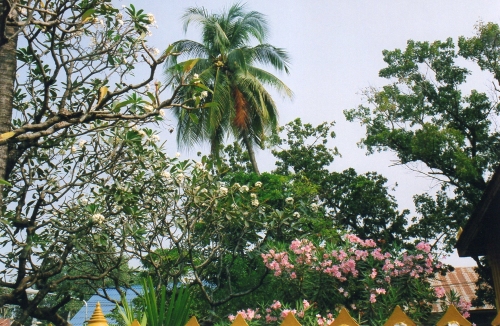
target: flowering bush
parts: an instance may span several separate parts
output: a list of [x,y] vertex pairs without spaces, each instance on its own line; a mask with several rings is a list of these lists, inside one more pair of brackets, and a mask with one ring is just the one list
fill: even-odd
[[447,292],[443,287],[436,287],[435,292],[436,296],[440,299],[441,306],[441,310],[445,312],[449,305],[455,305],[458,311],[462,314],[464,318],[468,318],[470,315],[469,311],[472,306],[472,303],[468,301],[456,293],[455,291],[451,290]]
[[[247,323],[255,325],[264,324],[280,324],[288,314],[293,314],[298,321],[303,325],[327,325],[334,321],[333,313],[327,312],[326,316],[317,313],[317,310],[306,300],[298,301],[295,305],[295,309],[286,304],[281,303],[280,301],[274,300],[273,303],[266,307],[253,309],[249,308],[249,309],[237,311],[237,314],[240,314]],[[231,322],[235,321],[236,315],[229,315],[227,319]]]
[[[294,297],[287,298],[292,301],[305,299],[306,303],[315,302],[315,308],[320,312],[327,312],[327,309],[338,309],[343,306],[348,307],[353,316],[370,325],[381,325],[387,320],[396,305],[400,305],[412,319],[418,322],[426,319],[431,311],[432,305],[438,297],[428,281],[441,269],[441,264],[431,252],[431,245],[421,242],[412,249],[404,250],[397,248],[384,250],[372,239],[363,240],[351,233],[340,237],[336,242],[328,243],[323,242],[319,245],[307,239],[293,240],[287,249],[271,249],[261,255],[266,267],[272,271],[273,275],[297,289]],[[279,322],[280,318],[277,315],[280,301],[276,301],[263,313],[254,313],[250,319],[247,312],[239,311],[247,320],[264,324]],[[280,317],[291,311],[299,318],[308,315],[307,309],[285,310],[279,312]],[[332,315],[323,316],[319,314],[312,323],[320,325],[331,321]]]

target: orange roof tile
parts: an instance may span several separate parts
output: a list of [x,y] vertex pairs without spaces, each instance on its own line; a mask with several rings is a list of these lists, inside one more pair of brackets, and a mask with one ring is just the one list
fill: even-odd
[[[473,267],[455,267],[454,272],[449,272],[444,276],[438,274],[436,279],[431,280],[431,285],[436,288],[439,287],[443,287],[447,293],[451,290],[455,291],[461,297],[470,302],[475,298],[476,285],[475,284],[478,278],[478,276]],[[490,305],[479,307],[472,307],[471,310],[480,309],[494,309],[494,307]],[[442,311],[439,302],[433,305],[433,311]]]

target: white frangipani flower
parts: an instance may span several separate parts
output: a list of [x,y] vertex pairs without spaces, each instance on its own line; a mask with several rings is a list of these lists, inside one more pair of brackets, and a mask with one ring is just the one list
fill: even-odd
[[91,218],[92,221],[99,224],[103,223],[105,221],[105,217],[101,214],[99,213],[95,213],[97,214],[93,214]]
[[224,187],[220,187],[219,192],[221,196],[226,196],[228,193],[228,188]]
[[313,212],[317,212],[319,208],[319,205],[316,203],[312,203],[311,205],[311,209]]
[[148,13],[147,16],[150,24],[154,24],[155,22],[155,18],[153,14],[152,13]]
[[175,177],[175,178],[178,183],[182,183],[184,181],[185,177],[186,176],[182,173],[178,173]]
[[161,175],[163,178],[170,179],[171,177],[171,173],[165,170],[165,171],[162,172]]

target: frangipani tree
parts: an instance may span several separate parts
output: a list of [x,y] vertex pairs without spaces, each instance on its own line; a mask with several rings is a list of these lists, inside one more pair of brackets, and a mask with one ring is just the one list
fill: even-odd
[[[30,1],[0,1],[0,119],[0,178],[11,186],[1,186],[0,242],[4,249],[0,255],[0,305],[18,306],[21,312],[15,324],[22,324],[32,317],[61,325],[68,324],[57,311],[75,296],[80,296],[77,287],[85,284],[93,288],[124,284],[131,279],[123,271],[130,257],[131,243],[140,241],[142,229],[131,217],[135,215],[134,206],[126,206],[127,216],[118,216],[117,200],[107,200],[105,207],[100,200],[116,196],[105,191],[121,179],[133,176],[124,168],[140,163],[148,148],[158,136],[151,130],[141,128],[146,123],[157,123],[163,128],[163,110],[184,104],[175,102],[176,94],[186,85],[178,84],[168,96],[164,91],[167,86],[154,81],[156,70],[171,54],[169,48],[162,53],[148,44],[148,37],[155,22],[154,15],[137,9],[132,5],[115,8],[109,0],[68,0]],[[49,300],[44,300],[49,293],[56,294]],[[141,74],[134,75],[135,69],[141,69]],[[36,294],[30,294],[30,289],[37,289]],[[113,222],[107,227],[103,221]],[[187,74],[190,67],[184,67]]]

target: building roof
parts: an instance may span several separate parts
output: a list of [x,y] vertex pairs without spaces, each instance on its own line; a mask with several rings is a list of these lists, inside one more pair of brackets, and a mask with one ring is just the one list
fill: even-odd
[[488,183],[480,201],[460,234],[455,247],[456,247],[460,257],[482,256],[486,255],[490,241],[495,241],[500,231],[500,165],[496,170]]
[[[471,302],[475,297],[476,287],[476,283],[478,276],[473,267],[455,267],[454,272],[449,272],[444,276],[438,274],[437,278],[431,281],[432,286],[436,288],[443,287],[447,293],[452,290],[465,300]],[[471,310],[486,309],[494,309],[494,307],[490,305],[479,307],[471,307]],[[439,302],[433,306],[433,311],[436,312],[442,311]]]
[[[109,323],[114,323],[114,320],[106,316],[111,313],[116,306],[116,304],[103,298],[102,296],[97,295],[93,295],[87,302],[87,306],[83,305],[83,307],[71,318],[70,323],[74,326],[83,326],[84,322],[90,319],[96,307],[97,302],[100,302],[101,308],[103,313],[106,317]],[[126,300],[129,302],[137,297],[137,293],[142,291],[140,286],[132,286],[132,289],[123,290],[125,293]],[[113,300],[120,301],[121,299],[119,292],[115,288],[110,288],[104,290],[109,297]],[[99,290],[99,294],[104,294],[103,290]]]

